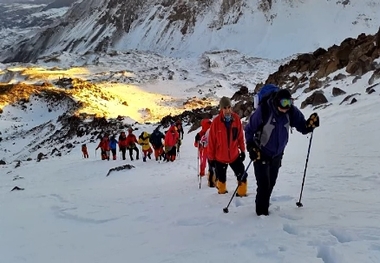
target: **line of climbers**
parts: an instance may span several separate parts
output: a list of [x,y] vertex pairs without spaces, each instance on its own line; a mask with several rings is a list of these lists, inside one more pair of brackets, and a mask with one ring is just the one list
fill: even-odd
[[[115,134],[110,137],[109,133],[104,134],[95,150],[101,149],[101,160],[110,160],[110,155],[112,152],[112,159],[117,160],[117,147],[119,147],[119,151],[123,160],[126,160],[127,149],[131,161],[134,160],[133,156],[135,152],[135,159],[139,161],[140,153],[137,145],[141,145],[142,158],[143,162],[147,162],[147,158],[151,160],[153,152],[156,161],[162,160],[167,162],[175,160],[180,151],[180,148],[184,133],[182,127],[182,123],[179,119],[177,122],[172,122],[169,128],[165,133],[165,136],[157,127],[151,134],[145,131],[140,134],[138,138],[135,135],[132,128],[128,128],[128,136],[123,130],[120,134],[117,141]],[[85,155],[82,145],[82,151],[84,155],[84,158],[89,158]]]

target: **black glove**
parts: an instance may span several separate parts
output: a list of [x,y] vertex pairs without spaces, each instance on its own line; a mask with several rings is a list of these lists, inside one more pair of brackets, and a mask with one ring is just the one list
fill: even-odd
[[246,156],[245,152],[240,152],[240,153],[239,157],[242,162],[244,162],[244,161],[246,157]]
[[195,137],[195,141],[198,142],[201,140],[201,137],[199,133],[197,133]]
[[315,127],[319,127],[319,117],[317,113],[312,113],[308,119],[307,119],[306,123],[306,127],[312,129],[317,128]]
[[247,150],[249,154],[250,159],[253,161],[255,161],[260,160],[261,156],[260,149],[258,148],[256,144],[252,143],[248,143],[246,149],[247,147]]

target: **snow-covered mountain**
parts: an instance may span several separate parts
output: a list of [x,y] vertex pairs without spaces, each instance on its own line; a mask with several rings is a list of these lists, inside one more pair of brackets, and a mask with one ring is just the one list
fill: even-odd
[[127,2],[120,0],[90,0],[77,3],[60,19],[11,47],[1,57],[2,61],[35,61],[38,57],[66,51],[79,53],[108,51],[113,50],[124,51],[132,49],[147,50],[165,55],[185,57],[190,55],[196,57],[206,51],[232,49],[251,56],[273,58],[282,58],[298,53],[309,52],[319,47],[326,48],[348,37],[355,37],[361,33],[375,34],[380,23],[380,2],[372,0],[349,0],[344,1],[332,0],[321,1],[305,0],[289,0],[285,1],[273,0],[210,0],[204,1],[182,0],[132,0]]
[[59,20],[62,15],[68,11],[71,4],[76,0],[50,0],[28,1],[17,0],[7,1],[0,1],[0,49],[4,50],[11,47],[18,42],[33,36],[35,31],[50,25],[55,21]]

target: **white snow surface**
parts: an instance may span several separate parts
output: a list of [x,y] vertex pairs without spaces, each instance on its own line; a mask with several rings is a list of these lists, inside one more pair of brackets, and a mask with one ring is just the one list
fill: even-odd
[[[308,163],[302,201],[304,208],[296,207],[301,187],[310,137],[293,132],[284,156],[277,183],[272,196],[269,217],[256,217],[254,204],[256,187],[252,166],[248,169],[248,197],[233,199],[227,215],[222,210],[227,204],[236,186],[236,180],[232,171],[228,170],[228,195],[218,195],[216,189],[208,188],[205,177],[202,182],[202,189],[198,189],[197,164],[197,152],[193,145],[195,133],[185,134],[179,157],[174,163],[159,163],[153,160],[124,161],[120,160],[101,161],[99,152],[94,151],[98,143],[88,143],[90,159],[82,159],[80,147],[76,147],[70,154],[40,161],[22,161],[19,168],[14,161],[0,167],[0,248],[1,262],[59,263],[74,262],[86,263],[105,262],[145,262],[152,263],[185,262],[230,262],[291,263],[297,262],[320,263],[380,263],[380,198],[378,192],[380,185],[379,159],[380,155],[378,135],[380,113],[378,109],[378,91],[369,95],[364,92],[371,72],[352,84],[352,77],[333,82],[324,91],[331,105],[317,110],[321,120],[321,126],[315,130]],[[0,125],[3,136],[21,122],[32,127],[57,117],[61,112],[53,112],[48,115],[42,106],[33,108],[26,113],[14,107],[6,107],[8,117],[0,119]],[[173,96],[193,96],[197,94],[187,85],[178,85],[163,89],[169,80],[139,86],[143,91],[172,92]],[[7,151],[7,155],[15,154],[37,135],[27,134],[2,143],[1,147]],[[172,65],[181,65],[189,70],[187,81],[196,83],[205,81],[192,60],[175,60]],[[331,97],[331,88],[337,86],[349,94],[358,93],[356,103],[339,105],[345,96]],[[252,77],[249,68],[240,67],[223,73],[228,76],[233,70],[240,81],[251,78],[252,84],[263,75]],[[127,163],[134,165],[134,169],[115,172],[106,177],[109,169]],[[153,132],[154,125],[138,125],[137,135],[144,131]],[[297,107],[308,95],[300,90],[295,96]],[[226,62],[223,54],[214,58],[215,63]],[[308,107],[302,111],[308,117],[315,109]],[[233,89],[221,88],[222,93],[232,95]],[[23,191],[9,191],[16,185],[26,189]],[[218,72],[213,71],[209,79],[217,79]],[[222,78],[227,83],[233,83],[234,79]],[[264,68],[270,69],[273,65],[269,62]],[[91,72],[97,72],[94,65]],[[101,64],[98,72],[102,72]]]

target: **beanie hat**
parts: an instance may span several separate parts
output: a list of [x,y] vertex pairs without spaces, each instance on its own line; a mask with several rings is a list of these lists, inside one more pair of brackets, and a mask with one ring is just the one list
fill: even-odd
[[284,108],[282,107],[281,107],[280,102],[283,99],[291,99],[291,95],[289,90],[285,89],[280,89],[282,90],[279,90],[276,94],[274,98],[274,102],[276,106],[280,107],[280,108]]
[[231,107],[231,100],[227,97],[223,96],[220,100],[219,105],[220,109],[222,109],[229,106]]

